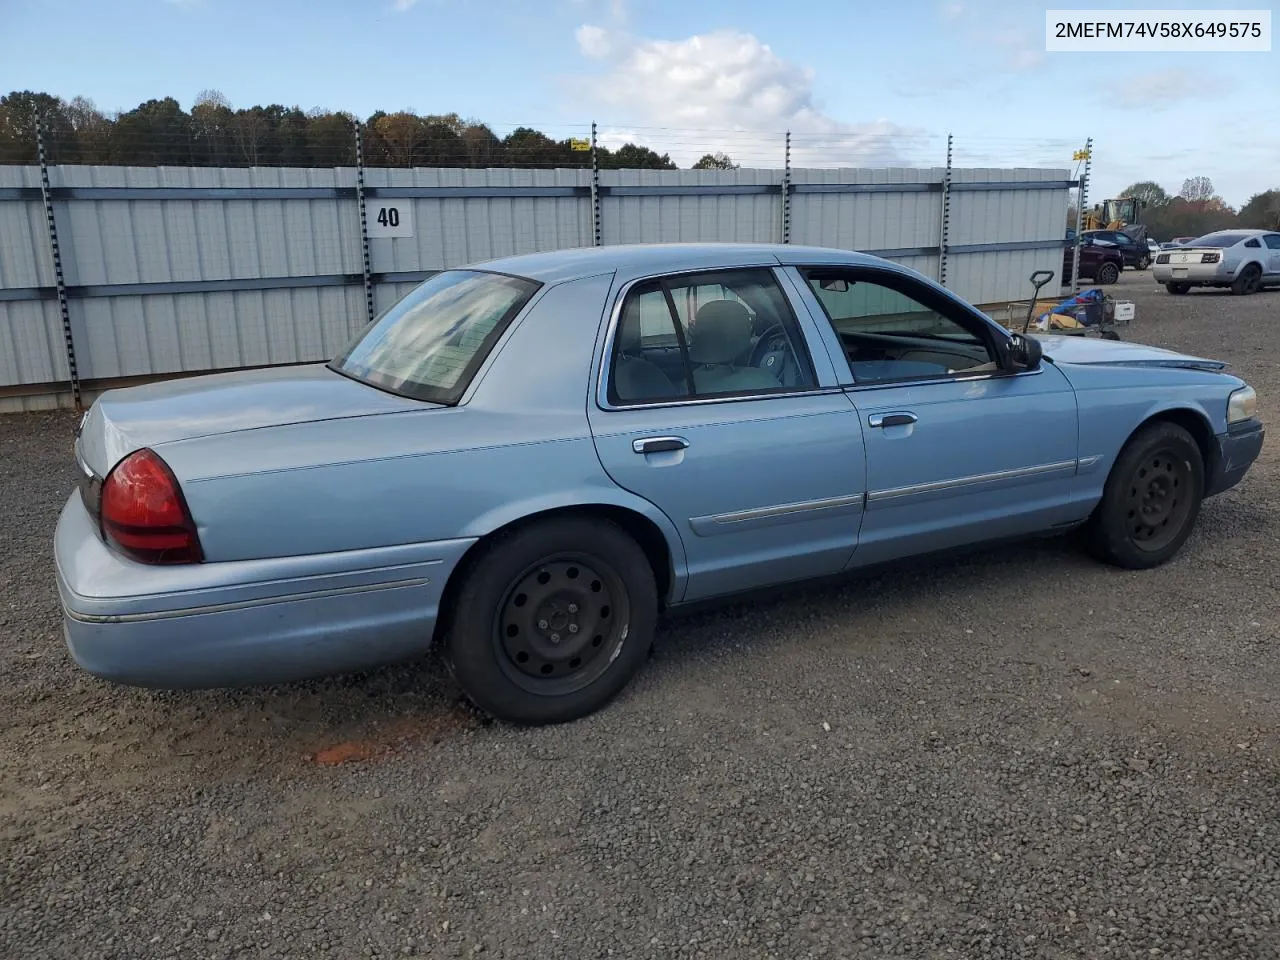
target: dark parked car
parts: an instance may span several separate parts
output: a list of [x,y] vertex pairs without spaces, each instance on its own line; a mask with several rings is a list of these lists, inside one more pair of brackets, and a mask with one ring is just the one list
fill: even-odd
[[[1125,263],[1124,256],[1119,247],[1082,233],[1080,249],[1080,277],[1103,285],[1116,283],[1121,275]],[[1074,247],[1068,245],[1064,251],[1062,280],[1065,286],[1069,281],[1072,273],[1072,256]]]
[[1081,232],[1081,239],[1090,238],[1112,244],[1122,252],[1124,265],[1144,270],[1150,266],[1153,258],[1145,239],[1137,240],[1122,231],[1101,229]]

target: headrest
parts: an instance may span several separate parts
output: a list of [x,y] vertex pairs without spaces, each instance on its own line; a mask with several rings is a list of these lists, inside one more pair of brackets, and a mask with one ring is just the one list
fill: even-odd
[[692,331],[692,341],[690,345],[690,358],[692,362],[700,364],[730,363],[751,345],[752,319],[745,306],[736,301],[726,299],[707,302],[697,311]]

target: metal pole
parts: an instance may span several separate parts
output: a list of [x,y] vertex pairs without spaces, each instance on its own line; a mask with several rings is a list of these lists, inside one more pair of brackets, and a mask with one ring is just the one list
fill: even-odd
[[69,381],[76,411],[83,411],[80,383],[74,345],[65,280],[57,232],[43,132],[43,121],[38,113],[35,120],[38,159],[41,177],[41,194],[44,206],[55,278],[56,291],[64,335],[65,352],[68,364]]
[[591,149],[590,153],[591,167],[591,179],[590,196],[592,209],[593,227],[593,246],[602,246],[602,226],[599,190],[599,173],[597,147],[597,124],[593,121],[591,125]]
[[790,244],[791,224],[791,134],[787,129],[785,138],[784,171],[782,189],[782,244]]
[[370,247],[365,199],[365,186],[361,124],[356,119],[353,123],[356,158],[356,193],[359,217],[362,252],[363,284],[366,302],[367,320],[371,323],[376,316],[372,278]]
[[942,183],[942,193],[941,216],[939,248],[939,283],[945,287],[947,283],[947,270],[949,239],[950,195],[952,179],[953,159],[953,135],[949,133],[947,138],[946,161]]
[[1091,159],[1092,137],[1086,139],[1083,171],[1079,181],[1076,224],[1073,249],[1072,266],[1071,291],[1073,296],[1079,292],[1079,279],[1081,234],[1083,227],[1084,210],[1087,200],[1088,184],[1091,167]]

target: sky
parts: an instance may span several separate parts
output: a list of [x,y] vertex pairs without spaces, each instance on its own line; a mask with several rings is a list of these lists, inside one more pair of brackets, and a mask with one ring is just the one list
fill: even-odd
[[[377,109],[460,114],[489,124],[500,136],[523,124],[555,137],[586,136],[595,120],[603,145],[642,142],[687,167],[705,152],[724,151],[743,166],[781,166],[785,131],[792,131],[794,166],[943,165],[950,133],[956,166],[1077,168],[1071,153],[1093,137],[1092,200],[1112,196],[1134,181],[1151,179],[1175,193],[1187,177],[1207,175],[1227,202],[1238,207],[1255,192],[1280,186],[1280,45],[1265,53],[1046,53],[1044,4],[1013,0],[483,0],[0,0],[0,90],[33,89],[65,97],[84,96],[108,113],[169,95],[188,109],[201,90],[218,89],[237,107],[266,102],[349,111],[364,118]],[[1276,0],[1164,2],[1160,9],[1272,9]],[[1054,0],[1053,9],[1128,9],[1142,4]]]

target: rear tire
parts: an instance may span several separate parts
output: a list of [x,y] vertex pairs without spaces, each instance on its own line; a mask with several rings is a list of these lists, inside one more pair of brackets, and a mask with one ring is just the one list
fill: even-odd
[[1102,285],[1108,285],[1116,283],[1119,279],[1120,271],[1114,264],[1107,263],[1102,265],[1098,270],[1095,278],[1096,282]]
[[1147,270],[1150,266],[1152,262],[1150,256],[1142,256],[1138,261],[1136,265],[1137,269],[1142,270]]
[[1175,295],[1184,295],[1190,292],[1191,284],[1184,282],[1169,282],[1165,284],[1169,293]]
[[1247,295],[1257,292],[1261,284],[1261,269],[1255,264],[1248,264],[1240,273],[1231,284],[1231,294],[1236,295]]
[[1199,513],[1204,491],[1204,465],[1200,448],[1187,430],[1171,422],[1159,421],[1140,428],[1122,450],[1105,484],[1103,496],[1086,526],[1085,535],[1088,551],[1101,561],[1127,569],[1148,569],[1165,563],[1177,553],[1193,529]]
[[603,707],[627,685],[649,656],[656,624],[658,603],[655,577],[646,555],[632,538],[612,522],[585,518],[538,521],[497,538],[461,573],[465,578],[449,613],[444,657],[464,694],[476,707],[502,721],[531,725],[558,723],[581,718]]

